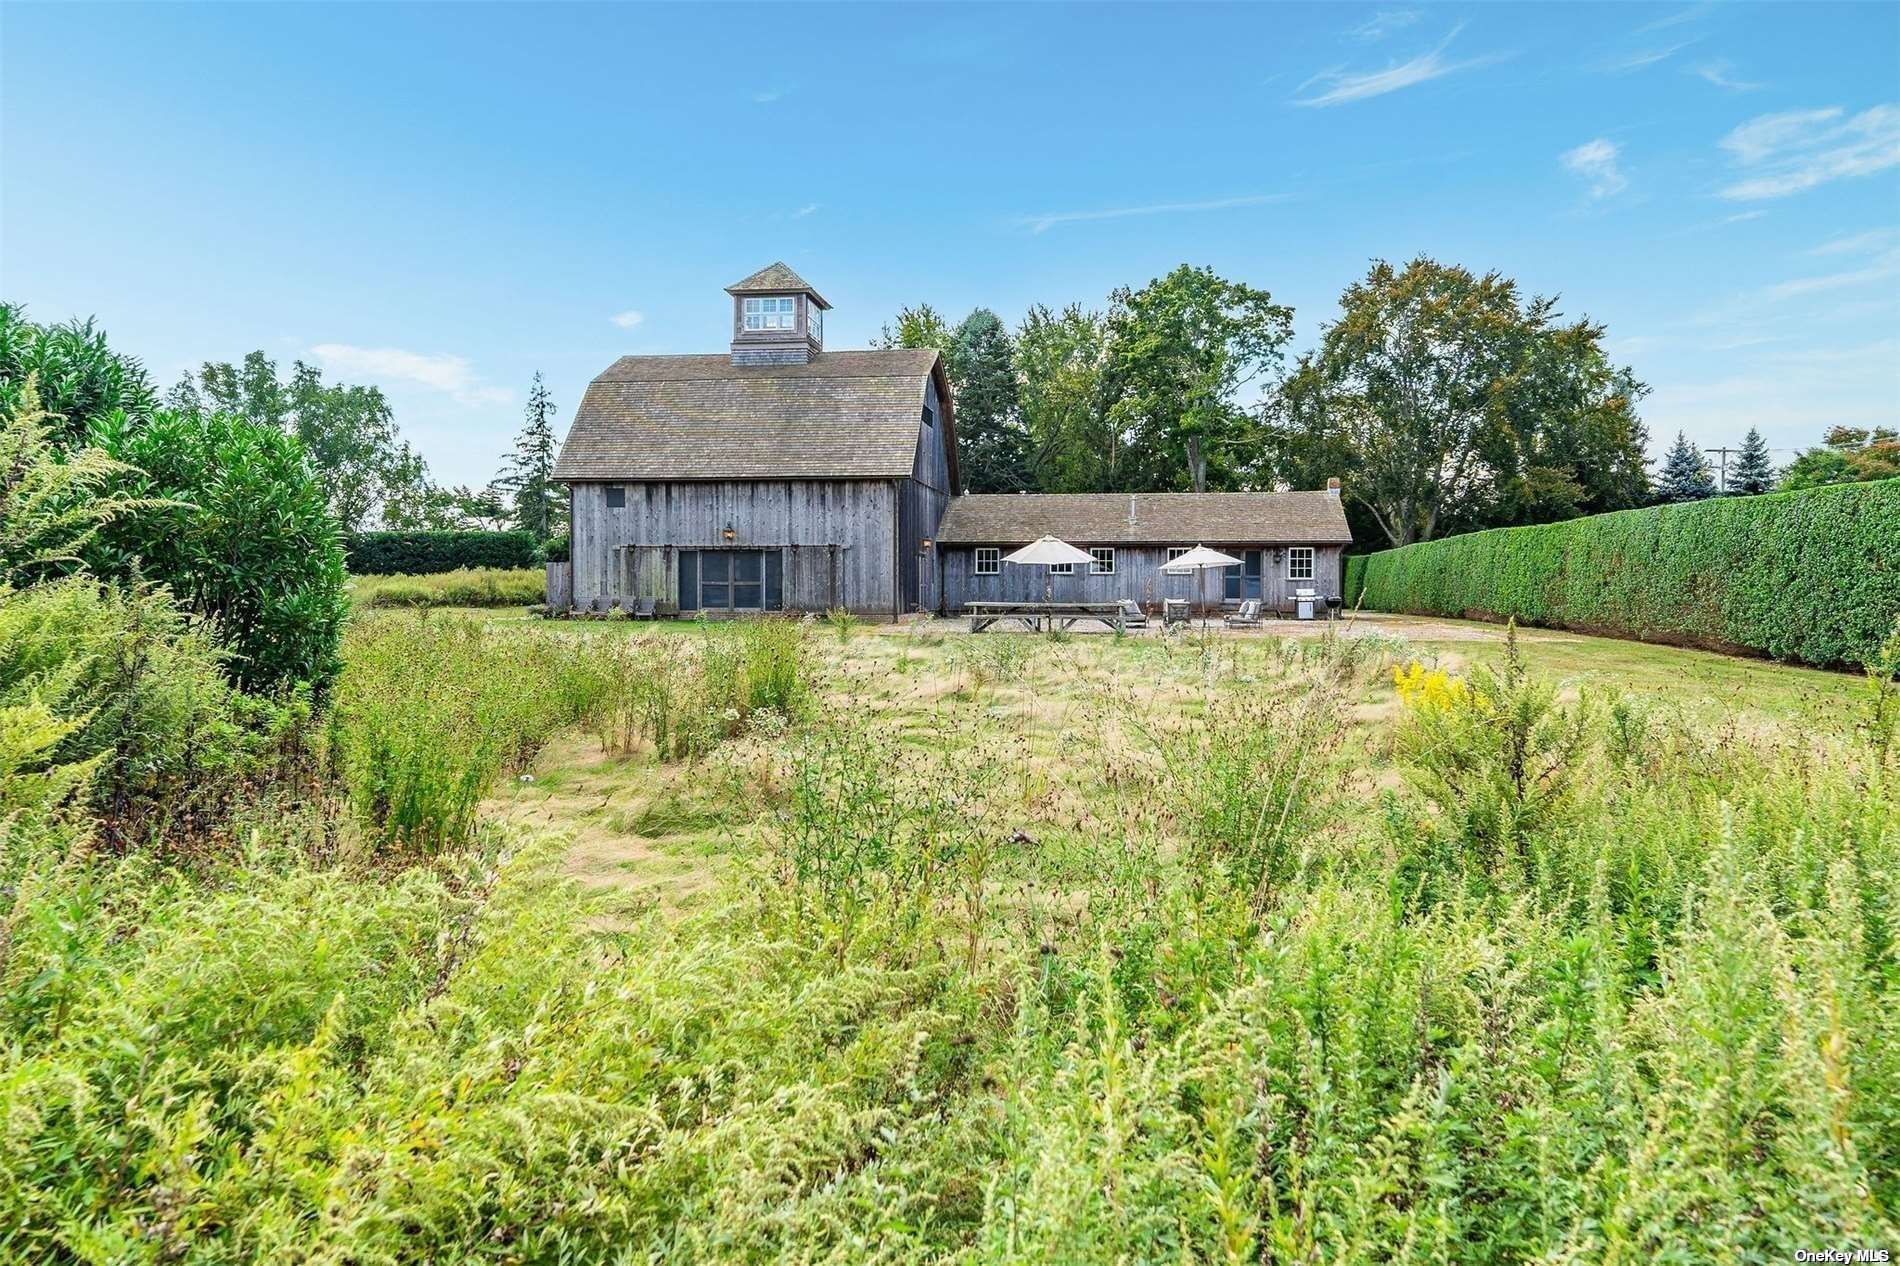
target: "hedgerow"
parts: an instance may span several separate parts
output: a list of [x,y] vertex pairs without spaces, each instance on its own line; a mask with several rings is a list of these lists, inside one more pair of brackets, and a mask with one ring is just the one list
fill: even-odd
[[524,531],[443,531],[386,531],[355,533],[347,538],[345,546],[347,568],[353,575],[431,574],[467,568],[536,568],[543,564],[543,551],[532,534]]
[[1504,620],[1727,650],[1745,649],[1781,659],[1828,665],[1862,662],[1877,650],[1900,609],[1900,479],[1751,497],[1725,498],[1594,516],[1552,524],[1485,531],[1373,554],[1347,572],[1347,600],[1356,601],[1355,570],[1363,577],[1363,601],[1368,609]]

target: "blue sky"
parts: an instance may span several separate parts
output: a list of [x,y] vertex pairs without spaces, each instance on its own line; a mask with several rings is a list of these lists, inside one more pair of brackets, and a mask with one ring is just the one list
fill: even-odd
[[1681,428],[1703,445],[1733,444],[1754,424],[1782,449],[1814,443],[1826,426],[1900,421],[1900,5],[978,6],[42,5],[0,4],[0,292],[44,320],[92,314],[166,384],[188,366],[257,349],[383,386],[442,481],[482,483],[512,439],[532,372],[545,371],[565,422],[587,380],[620,354],[719,350],[725,343],[725,285],[776,258],[788,261],[833,301],[828,343],[862,347],[901,305],[927,300],[954,318],[985,304],[1013,322],[1032,302],[1105,304],[1107,293],[1191,261],[1265,288],[1297,309],[1296,349],[1310,344],[1369,260],[1422,254],[1508,275],[1609,326],[1612,350],[1655,389],[1643,412],[1660,444]]

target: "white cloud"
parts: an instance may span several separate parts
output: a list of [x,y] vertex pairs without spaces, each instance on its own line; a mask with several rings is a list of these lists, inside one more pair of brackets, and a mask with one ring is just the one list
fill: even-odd
[[1213,211],[1285,201],[1290,195],[1282,194],[1269,194],[1237,197],[1195,202],[1178,202],[1093,210],[1058,212],[1018,217],[1018,223],[1039,234],[1059,224],[1175,213]]
[[1324,90],[1315,96],[1295,99],[1292,104],[1309,107],[1332,106],[1372,98],[1461,71],[1476,68],[1503,60],[1504,54],[1487,55],[1459,62],[1447,61],[1444,52],[1462,29],[1462,25],[1453,30],[1437,47],[1406,62],[1393,65],[1379,71],[1357,72],[1331,70],[1312,77],[1300,89],[1324,84]]
[[1837,179],[1869,175],[1900,165],[1900,106],[1883,104],[1849,117],[1841,107],[1764,115],[1735,127],[1719,144],[1748,175],[1720,191],[1722,197],[1734,200],[1759,200],[1793,195]]
[[792,213],[792,218],[805,218],[817,212],[822,205],[816,202],[812,202],[804,205],[799,208]]
[[776,103],[784,97],[784,92],[780,90],[767,90],[754,93],[752,99],[755,104],[766,105]]
[[1768,213],[1764,210],[1757,209],[1738,213],[1725,217],[1723,223],[1735,223],[1744,222],[1760,218]]
[[1682,24],[1702,16],[1711,6],[1706,3],[1694,5],[1651,21],[1637,28],[1634,33],[1642,34]]
[[1641,49],[1621,56],[1608,58],[1597,62],[1594,68],[1601,73],[1622,75],[1635,72],[1660,63],[1698,42],[1700,36],[1665,46]]
[[1419,20],[1421,13],[1415,9],[1379,10],[1365,21],[1349,29],[1347,34],[1357,39],[1365,41],[1377,41],[1397,31],[1407,28]]
[[1769,286],[1764,293],[1769,299],[1780,299],[1885,281],[1900,275],[1900,251],[1891,251],[1863,267],[1829,274],[1794,279]]
[[1627,188],[1628,180],[1619,167],[1620,146],[1606,138],[1597,138],[1564,153],[1560,160],[1563,166],[1586,181],[1592,198],[1601,199],[1613,196]]
[[615,325],[623,329],[631,329],[641,324],[644,320],[644,314],[637,310],[629,309],[613,315],[609,319]]
[[1889,227],[1832,239],[1805,252],[1810,255],[1825,255],[1846,254],[1879,250],[1890,246],[1900,239],[1900,228]]
[[482,384],[466,358],[447,354],[430,355],[396,348],[366,348],[327,342],[310,349],[325,369],[342,376],[370,379],[380,385],[393,382],[419,386],[448,395],[462,405],[508,404],[514,397],[510,389]]
[[1725,59],[1717,59],[1695,65],[1691,72],[1714,86],[1732,91],[1745,92],[1760,89],[1763,85],[1757,82],[1743,81],[1736,77],[1734,65]]

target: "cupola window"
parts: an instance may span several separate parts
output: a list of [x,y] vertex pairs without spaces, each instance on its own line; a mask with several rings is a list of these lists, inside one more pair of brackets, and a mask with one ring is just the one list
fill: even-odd
[[795,326],[796,297],[778,297],[744,298],[743,303],[744,329],[751,331],[776,330],[792,330]]

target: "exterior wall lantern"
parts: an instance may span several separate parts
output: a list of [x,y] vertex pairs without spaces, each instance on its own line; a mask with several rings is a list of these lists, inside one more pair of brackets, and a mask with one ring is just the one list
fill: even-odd
[[736,530],[729,522],[722,531],[721,535],[724,542],[729,543],[733,542],[736,538]]
[[933,541],[931,537],[926,536],[922,538],[920,549],[922,553],[929,553],[933,548]]

